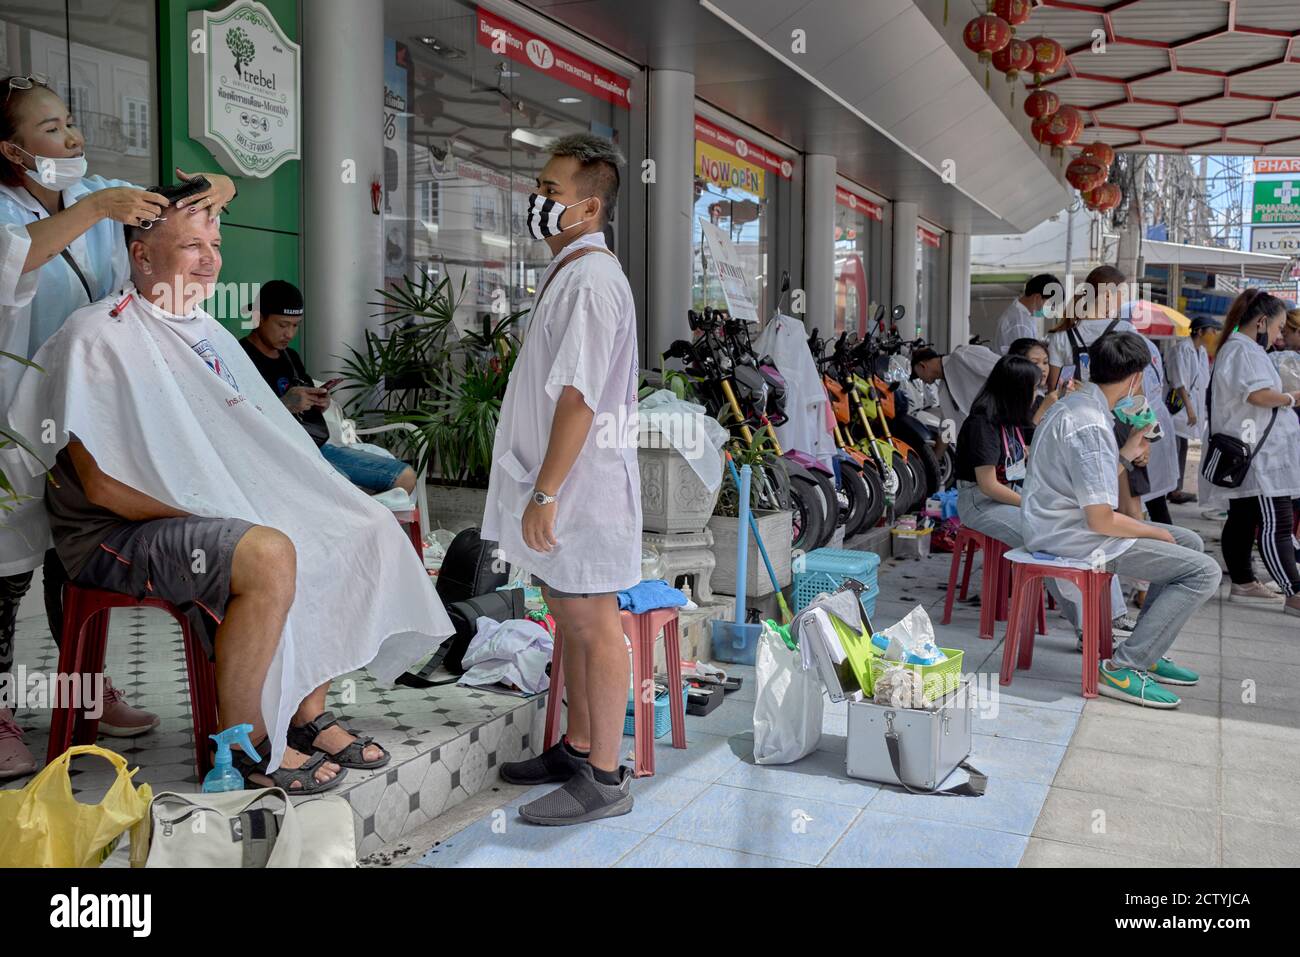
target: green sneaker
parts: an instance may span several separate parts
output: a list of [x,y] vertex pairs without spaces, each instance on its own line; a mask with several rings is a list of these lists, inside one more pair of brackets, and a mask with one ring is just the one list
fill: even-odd
[[1176,664],[1169,657],[1163,657],[1148,669],[1148,674],[1157,681],[1163,684],[1189,686],[1198,684],[1199,674],[1188,668]]
[[1163,687],[1145,672],[1127,668],[1109,669],[1103,662],[1099,667],[1098,693],[1103,695],[1146,707],[1169,709],[1176,708],[1180,703],[1179,697]]

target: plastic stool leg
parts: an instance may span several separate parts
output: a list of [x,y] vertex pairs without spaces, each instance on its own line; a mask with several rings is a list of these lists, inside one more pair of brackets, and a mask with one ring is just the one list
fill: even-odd
[[[942,624],[949,625],[951,620],[958,575],[960,569],[963,552],[966,551],[966,546],[954,549],[951,563]],[[965,590],[963,586],[963,599]]]
[[1082,695],[1086,698],[1095,698],[1098,694],[1097,690],[1099,659],[1098,655],[1099,649],[1101,604],[1100,597],[1097,593],[1097,581],[1099,576],[1090,573],[1083,576],[1083,581],[1078,582],[1084,595],[1083,628]]
[[1006,548],[999,548],[998,572],[997,607],[997,621],[1007,621],[1009,608],[1009,597],[1011,581],[1010,564],[1004,557]]
[[980,639],[994,639],[997,619],[1000,561],[995,548],[986,543],[984,550],[981,589]]
[[557,626],[553,642],[553,648],[543,744],[542,750],[550,749],[558,739],[558,731],[561,703],[564,691],[563,650],[562,630]]
[[965,553],[965,564],[959,596],[960,600],[967,600],[968,589],[973,567],[974,556],[979,547],[977,540],[972,538],[967,541],[964,549]]
[[[92,617],[86,624],[81,645],[81,660],[76,674],[89,676],[89,680],[103,682],[102,676],[106,654],[107,639],[111,610],[105,607]],[[74,714],[73,744],[95,744],[100,718],[90,717],[84,710],[78,709]],[[87,679],[81,676],[83,682]]]
[[1017,620],[1021,638],[1017,668],[1021,670],[1029,670],[1032,666],[1032,661],[1036,632],[1035,627],[1036,621],[1035,608],[1041,610],[1043,581],[1041,575],[1031,570],[1026,573],[1023,588],[1023,607],[1011,609],[1019,616]]
[[[70,594],[65,597],[62,633],[62,644],[59,655],[58,669],[61,674],[78,674],[86,622],[82,620],[82,607],[77,597]],[[72,746],[76,714],[67,702],[61,702],[52,711],[46,761],[47,765]]]
[[[632,657],[634,700],[634,774],[638,777],[653,775],[654,720],[653,637],[646,641],[647,616],[635,615],[624,626],[632,630],[628,635],[632,643],[633,653]],[[647,665],[647,645],[651,652]]]
[[1111,601],[1111,583],[1112,575],[1107,572],[1098,583],[1099,593],[1099,599],[1102,610],[1100,618],[1101,632],[1099,642],[1099,655],[1101,659],[1109,659],[1113,652],[1113,630],[1112,626],[1113,612]]
[[687,748],[686,731],[686,709],[680,693],[674,693],[676,686],[672,683],[675,676],[680,685],[681,675],[679,618],[675,614],[666,624],[664,629],[665,657],[670,687],[670,708],[673,748],[682,749]]
[[1017,613],[1020,609],[1025,596],[1024,582],[1025,570],[1021,564],[1015,564],[1012,570],[1012,613],[1008,618],[1003,657],[1000,673],[1000,684],[1004,686],[1011,684],[1017,653],[1023,615]]
[[1047,631],[1046,624],[1046,600],[1051,596],[1045,596],[1045,591],[1040,582],[1039,595],[1039,599],[1037,603],[1037,618],[1038,634],[1042,635],[1046,635]]

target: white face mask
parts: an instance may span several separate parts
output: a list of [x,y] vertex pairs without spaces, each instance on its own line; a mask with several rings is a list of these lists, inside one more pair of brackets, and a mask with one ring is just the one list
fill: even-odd
[[87,175],[88,163],[85,156],[55,158],[34,155],[20,147],[16,147],[33,158],[36,165],[35,169],[26,171],[27,176],[40,185],[48,189],[62,191],[80,182]]

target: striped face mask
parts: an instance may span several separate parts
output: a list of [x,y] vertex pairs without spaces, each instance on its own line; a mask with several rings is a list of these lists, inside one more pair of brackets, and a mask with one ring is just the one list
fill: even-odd
[[[529,195],[528,204],[527,226],[529,234],[535,239],[542,240],[556,235],[587,220],[581,220],[564,227],[558,225],[563,214],[570,207],[556,201],[534,193]],[[580,203],[588,201],[584,198]]]

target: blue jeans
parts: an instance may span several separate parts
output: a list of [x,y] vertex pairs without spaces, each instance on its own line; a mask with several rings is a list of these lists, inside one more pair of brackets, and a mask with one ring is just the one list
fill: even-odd
[[1114,648],[1112,659],[1114,665],[1146,671],[1168,652],[1183,626],[1193,613],[1216,593],[1222,574],[1218,563],[1204,552],[1203,541],[1194,533],[1181,527],[1157,525],[1174,536],[1176,544],[1150,539],[1138,539],[1118,557],[1107,564],[1107,570],[1115,574],[1150,582],[1143,607],[1132,635]]
[[382,456],[360,450],[327,443],[320,448],[321,454],[333,467],[361,489],[373,493],[385,492],[395,487],[397,478],[410,467],[402,460]]

